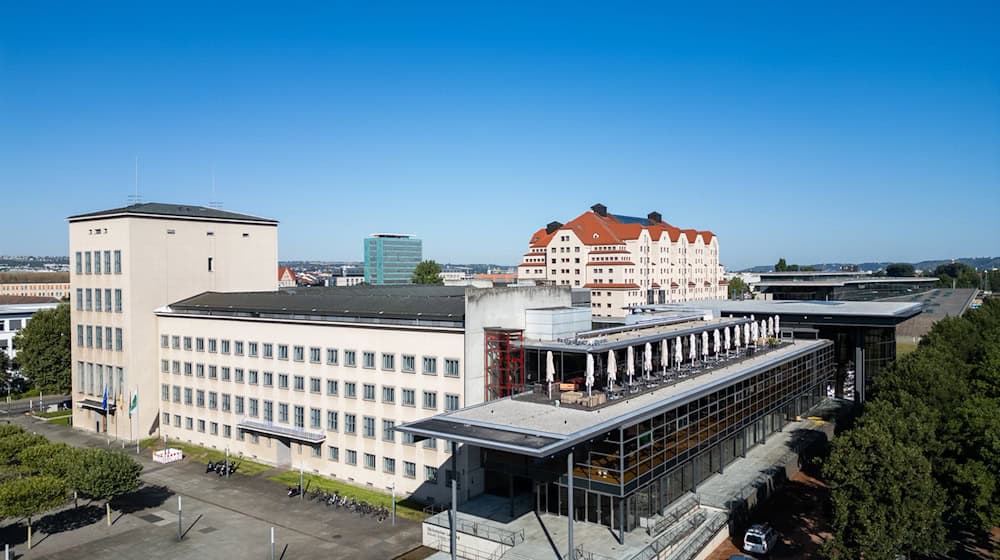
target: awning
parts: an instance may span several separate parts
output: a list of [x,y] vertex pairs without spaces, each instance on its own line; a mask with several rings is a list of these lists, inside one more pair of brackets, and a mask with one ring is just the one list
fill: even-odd
[[245,419],[238,422],[237,428],[246,431],[279,437],[284,437],[305,443],[314,444],[322,443],[326,437],[324,433],[307,432],[301,429],[277,425],[271,423],[259,422]]
[[82,408],[97,411],[103,413],[114,413],[116,406],[109,398],[107,412],[102,404],[102,400],[90,399],[83,399],[76,402]]

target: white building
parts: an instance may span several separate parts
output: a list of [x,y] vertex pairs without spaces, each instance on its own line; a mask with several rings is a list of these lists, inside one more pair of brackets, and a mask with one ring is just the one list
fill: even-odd
[[[134,425],[135,438],[156,433],[159,416],[158,390],[159,386],[158,328],[154,310],[175,301],[208,291],[274,290],[277,264],[277,221],[203,207],[148,203],[69,217],[69,246],[73,265],[71,302],[74,427],[127,437]],[[117,426],[112,404],[107,412],[101,405],[105,387],[111,404],[120,390],[127,399],[129,392],[138,389],[138,418],[131,426],[126,415]]]
[[727,287],[720,262],[718,238],[712,232],[677,228],[663,221],[659,213],[653,212],[642,218],[610,214],[604,205],[599,204],[565,224],[553,222],[533,234],[518,270],[518,281],[562,285],[591,289],[591,304],[594,317],[624,317],[626,308],[636,305],[679,302],[697,299],[726,299]]
[[0,305],[0,349],[11,359],[16,358],[17,352],[13,340],[18,331],[25,327],[35,312],[46,309],[52,309],[58,306],[57,302],[51,303],[29,303]]

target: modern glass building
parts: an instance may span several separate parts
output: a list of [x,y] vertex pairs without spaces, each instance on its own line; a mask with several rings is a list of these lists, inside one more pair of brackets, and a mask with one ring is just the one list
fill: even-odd
[[412,275],[417,265],[422,259],[422,241],[411,235],[402,234],[376,233],[364,240],[364,279],[367,284],[378,285],[408,284],[412,283]]
[[938,277],[878,277],[856,273],[830,272],[806,272],[781,272],[761,273],[759,282],[754,283],[754,290],[774,300],[823,301],[876,301],[881,299],[908,295],[925,292],[938,286]]

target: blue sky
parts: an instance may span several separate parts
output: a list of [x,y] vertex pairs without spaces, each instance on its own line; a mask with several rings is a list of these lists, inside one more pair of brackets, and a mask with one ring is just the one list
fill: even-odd
[[1000,254],[1000,33],[1000,3],[763,2],[705,3],[464,2],[450,3],[149,3],[7,2],[0,10],[0,197],[5,225],[0,254],[66,254],[66,215],[122,205],[133,190],[134,158],[140,158],[140,189],[144,200],[208,204],[214,166],[218,194],[227,209],[278,218],[281,259],[361,259],[362,238],[373,231],[404,231],[424,237],[425,256],[441,261],[517,263],[533,230],[552,220],[566,221],[600,201],[616,213],[642,215],[656,208],[675,226],[709,229],[719,234],[723,261],[731,269],[773,262],[782,255],[790,262],[905,260]]

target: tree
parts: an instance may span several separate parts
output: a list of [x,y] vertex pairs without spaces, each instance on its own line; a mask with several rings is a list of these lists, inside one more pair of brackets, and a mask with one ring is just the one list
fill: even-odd
[[930,463],[917,447],[899,441],[886,429],[874,421],[859,426],[836,439],[830,456],[822,470],[831,488],[833,536],[824,546],[829,557],[838,559],[893,560],[901,554],[934,554],[946,552],[948,542],[942,518],[946,496],[932,476]]
[[433,260],[427,260],[419,263],[414,270],[411,281],[416,284],[443,285],[443,280],[440,276],[441,270],[440,266]]
[[888,265],[885,270],[888,277],[911,277],[915,276],[915,270],[912,264],[906,263],[894,263]]
[[728,299],[737,299],[750,291],[749,286],[739,277],[734,277],[728,281]]
[[98,449],[81,449],[78,455],[75,466],[69,478],[69,484],[83,495],[106,501],[107,522],[110,526],[110,499],[135,491],[139,486],[139,475],[143,467],[129,456],[121,452]]
[[957,288],[980,288],[980,277],[977,271],[973,268],[961,262],[955,262],[941,265],[935,268],[932,276],[939,277],[939,286],[949,288],[953,286]]
[[70,312],[68,304],[61,304],[55,308],[36,312],[26,326],[15,336],[14,343],[19,350],[18,358],[22,375],[28,377],[35,386],[61,392],[68,392],[71,388],[71,355]]
[[32,547],[31,521],[32,517],[58,506],[66,500],[67,491],[65,482],[59,478],[48,476],[35,476],[26,478],[10,480],[0,485],[0,515],[15,518],[26,517],[28,524],[28,550]]
[[788,271],[788,267],[785,258],[781,257],[778,261],[774,266],[774,272],[783,272]]
[[44,443],[47,441],[45,437],[40,435],[21,432],[22,433],[14,433],[0,439],[0,465],[8,465],[16,463],[18,454],[26,448]]

